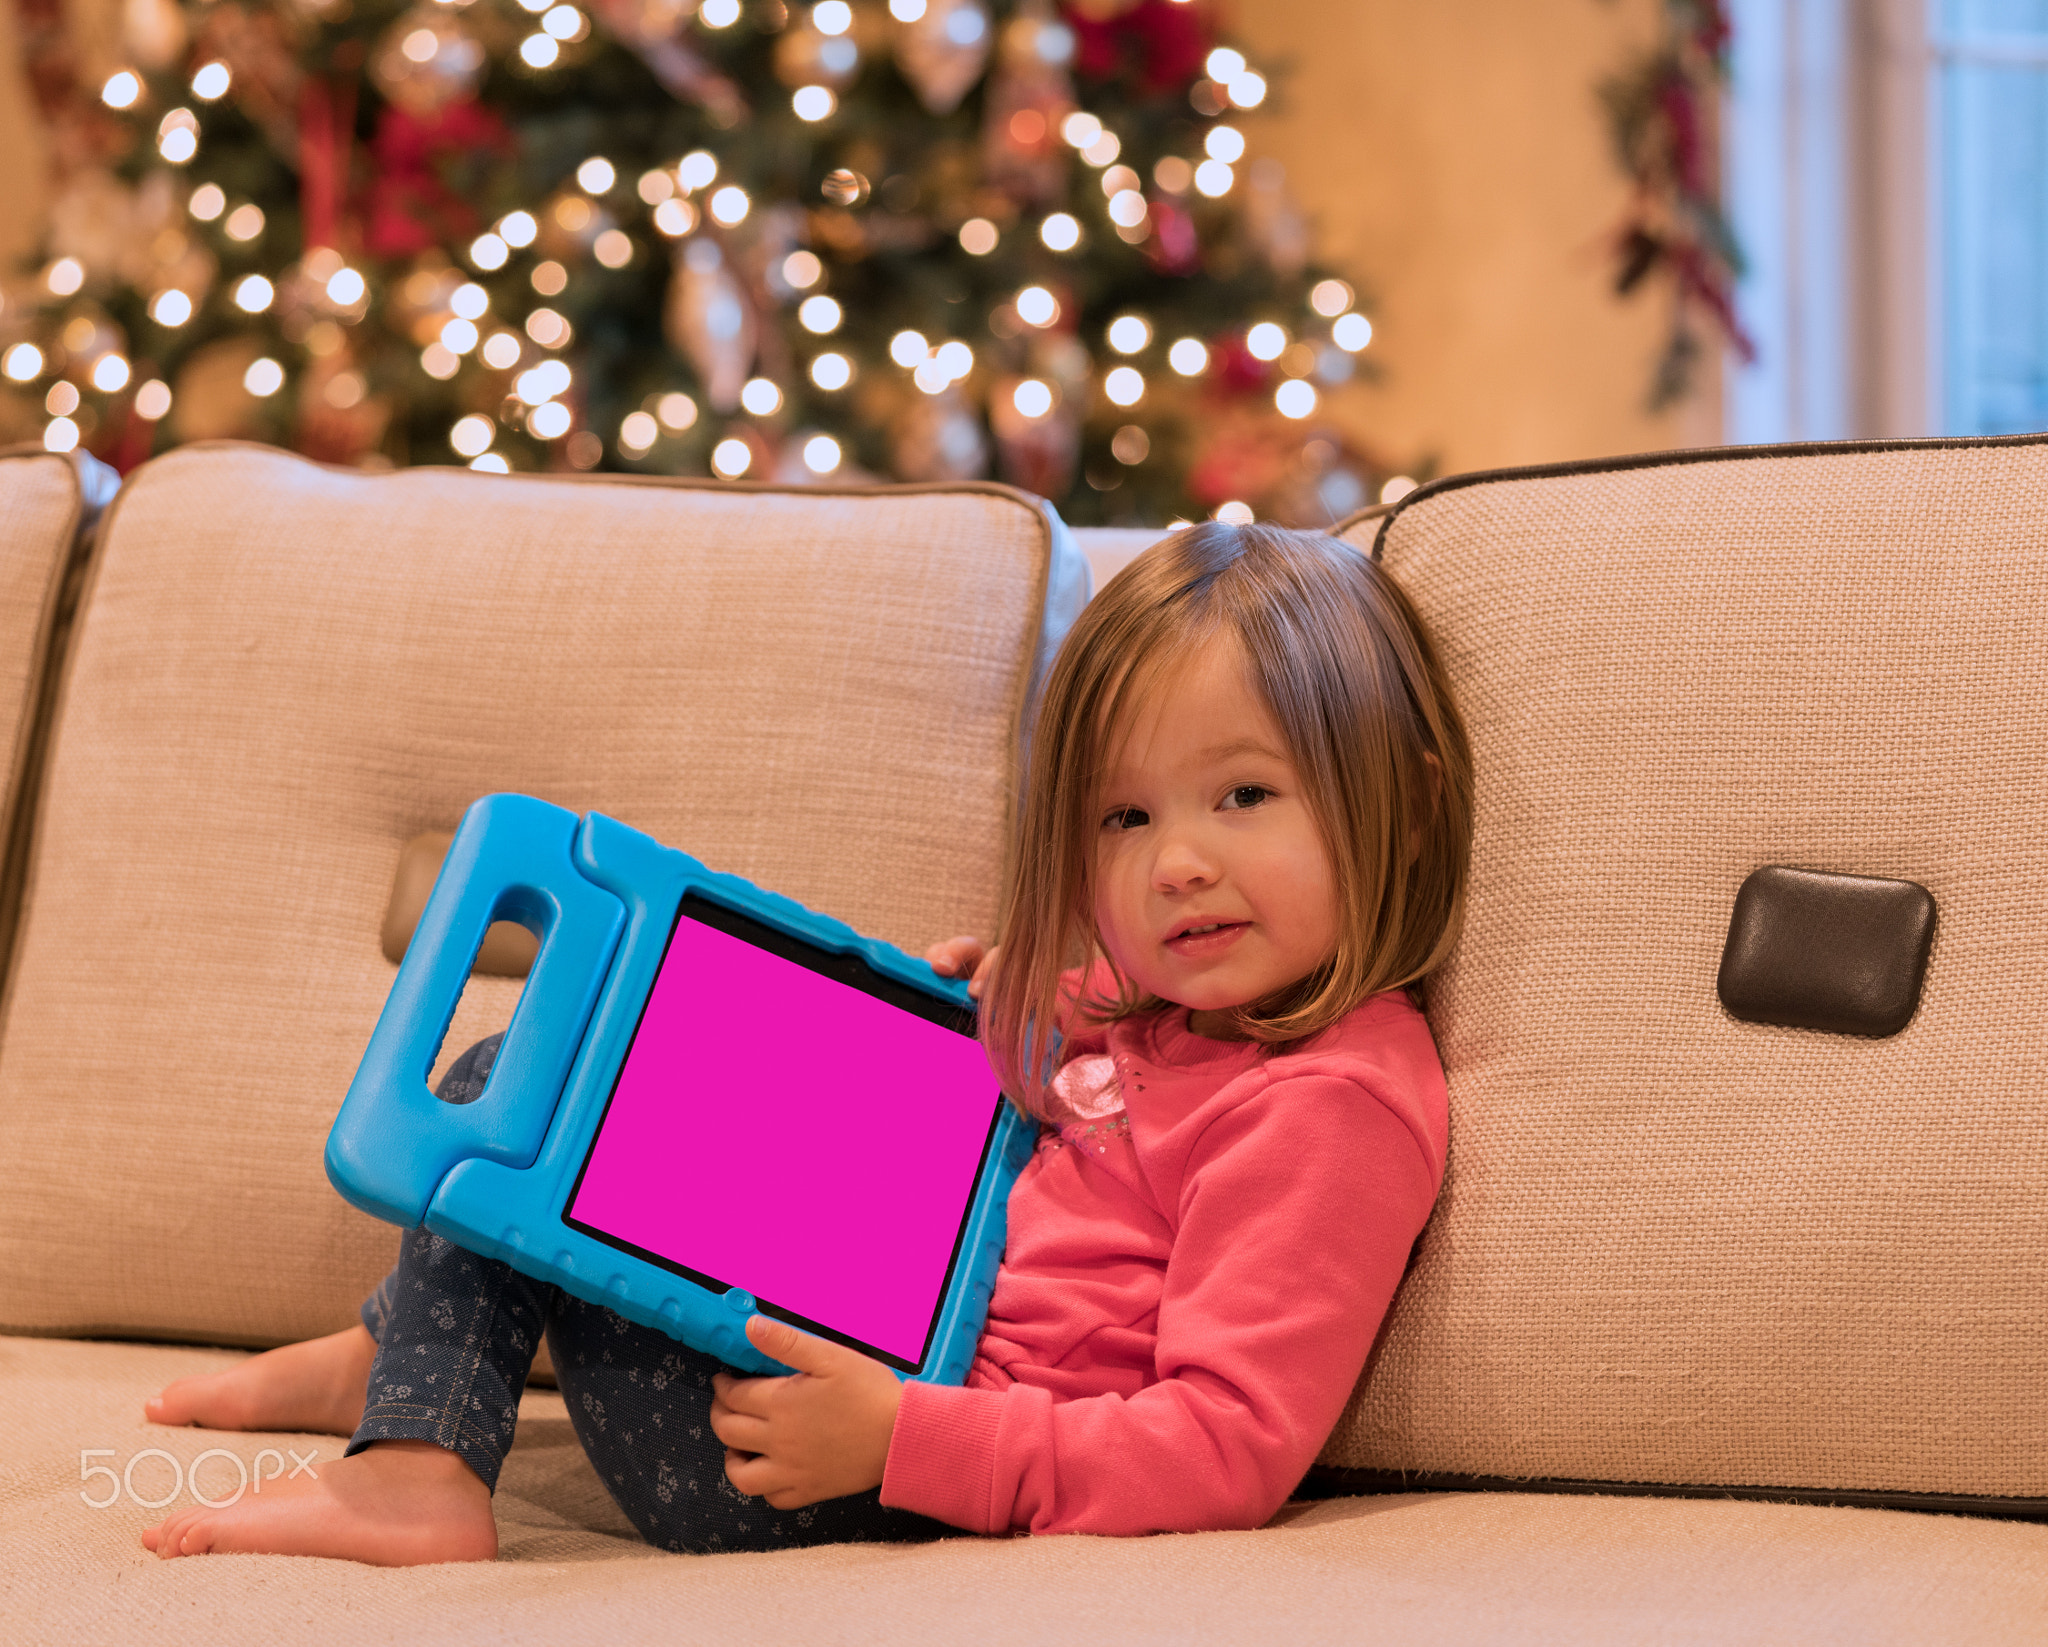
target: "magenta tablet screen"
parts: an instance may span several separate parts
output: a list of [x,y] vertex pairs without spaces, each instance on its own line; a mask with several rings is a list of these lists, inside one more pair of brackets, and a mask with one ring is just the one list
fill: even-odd
[[685,898],[659,972],[564,1217],[569,1224],[718,1291],[736,1287],[754,1295],[763,1312],[869,1352],[909,1373],[921,1370],[1002,1098],[967,1011],[877,974],[856,957],[831,954],[694,895]]

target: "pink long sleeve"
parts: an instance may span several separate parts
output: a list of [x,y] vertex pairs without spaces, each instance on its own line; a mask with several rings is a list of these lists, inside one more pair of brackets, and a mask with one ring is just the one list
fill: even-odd
[[1351,1392],[1441,1180],[1445,1132],[1442,1075],[1425,1025],[1403,996],[1370,1001],[1308,1054],[1272,1059],[1160,1025],[1150,1035],[1116,1025],[1100,1039],[1125,1079],[1128,1118],[1064,1127],[1033,1162],[1012,1201],[1012,1247],[974,1374],[965,1388],[906,1385],[883,1485],[883,1500],[976,1531],[1135,1533],[1255,1526],[1270,1518],[1311,1464]]

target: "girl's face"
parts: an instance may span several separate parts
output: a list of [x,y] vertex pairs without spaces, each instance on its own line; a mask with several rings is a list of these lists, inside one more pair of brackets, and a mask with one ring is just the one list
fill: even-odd
[[1103,944],[1121,970],[1147,992],[1192,1009],[1191,1026],[1197,1034],[1229,1038],[1232,1008],[1259,1000],[1307,975],[1334,952],[1338,927],[1334,871],[1279,728],[1249,685],[1242,651],[1233,636],[1216,637],[1155,685],[1111,759],[1100,801],[1094,862],[1095,918]]

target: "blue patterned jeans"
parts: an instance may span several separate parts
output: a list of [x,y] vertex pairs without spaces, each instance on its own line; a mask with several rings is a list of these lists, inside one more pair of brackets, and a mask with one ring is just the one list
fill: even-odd
[[[724,1475],[724,1449],[708,1423],[718,1360],[493,1260],[469,1252],[421,1228],[406,1233],[397,1265],[362,1307],[362,1322],[378,1342],[363,1420],[346,1451],[352,1454],[379,1440],[425,1439],[458,1454],[493,1491],[512,1441],[524,1382],[545,1333],[574,1432],[613,1498],[648,1543],[678,1552],[752,1551],[841,1542],[911,1542],[960,1535],[959,1530],[907,1511],[883,1508],[875,1490],[784,1512],[738,1492]],[[445,1102],[472,1102],[481,1091],[500,1038],[471,1047],[450,1069],[439,1090]]]

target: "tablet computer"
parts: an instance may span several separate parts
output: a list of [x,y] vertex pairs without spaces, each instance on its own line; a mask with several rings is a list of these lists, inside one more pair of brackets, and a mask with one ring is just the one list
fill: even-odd
[[[457,831],[326,1145],[328,1178],[353,1204],[399,1225],[425,1227],[753,1372],[786,1372],[745,1339],[744,1320],[756,1310],[874,1356],[906,1378],[959,1383],[971,1362],[1004,1244],[1008,1190],[1034,1147],[1038,1128],[1005,1100],[978,1041],[971,996],[918,958],[594,813],[581,817],[528,796],[495,795],[474,804]],[[539,937],[539,950],[481,1094],[465,1105],[442,1103],[427,1084],[484,934],[495,920],[518,920]]]
[[974,1185],[993,1143],[1004,1100],[966,1009],[882,975],[858,955],[828,951],[693,892],[682,897],[660,968],[561,1217],[571,1227],[720,1293],[743,1288],[763,1313],[865,1352],[908,1374],[921,1372],[967,1226]]

